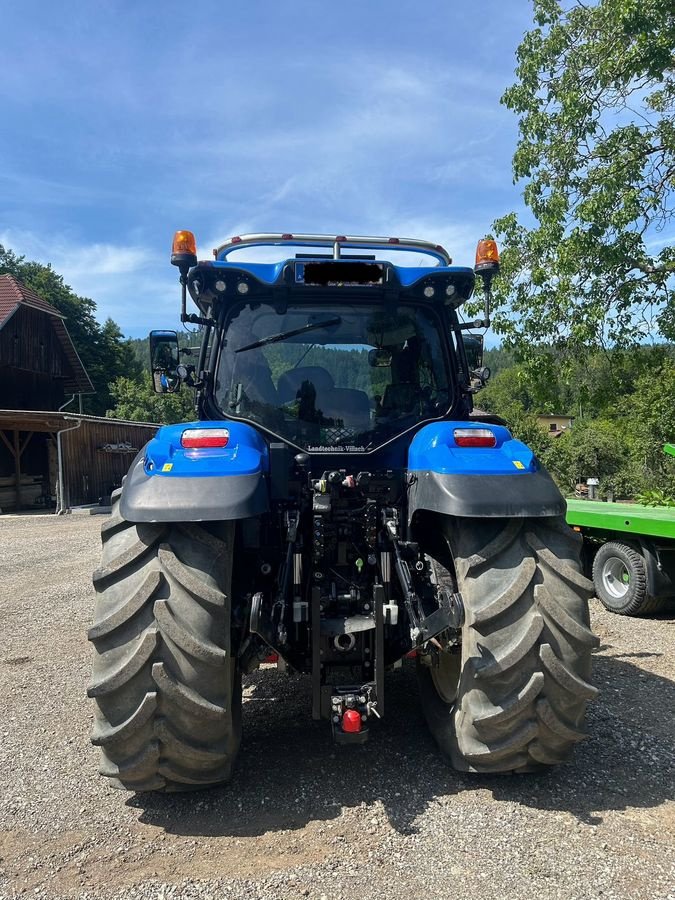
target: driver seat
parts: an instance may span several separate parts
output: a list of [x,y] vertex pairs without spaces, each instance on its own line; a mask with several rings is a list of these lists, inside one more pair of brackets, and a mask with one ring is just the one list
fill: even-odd
[[321,400],[334,386],[333,378],[327,370],[318,366],[307,366],[293,369],[279,376],[277,387],[278,400],[280,405],[295,400],[303,382],[308,381],[312,384],[316,392],[316,406],[321,407]]
[[399,416],[408,415],[417,410],[421,396],[421,389],[419,384],[408,382],[402,382],[386,385],[381,405],[383,415],[394,415]]

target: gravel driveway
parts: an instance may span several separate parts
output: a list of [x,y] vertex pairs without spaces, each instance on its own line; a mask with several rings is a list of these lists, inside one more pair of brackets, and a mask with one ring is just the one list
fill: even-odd
[[134,795],[113,789],[97,774],[98,751],[88,743],[93,708],[85,696],[91,657],[85,634],[93,609],[90,574],[98,559],[100,518],[0,517],[0,896],[120,898],[412,898],[675,898],[675,618],[636,620],[612,616],[593,602],[593,625],[603,642],[595,661],[595,682],[603,691],[589,711],[590,739],[578,747],[573,762],[544,777],[464,777],[443,765],[425,728],[417,700],[413,671],[393,672],[388,685],[388,715],[363,748],[338,748],[331,744],[328,725],[311,721],[308,681],[269,669],[246,680],[243,741],[238,769],[231,786],[203,793],[182,795]]

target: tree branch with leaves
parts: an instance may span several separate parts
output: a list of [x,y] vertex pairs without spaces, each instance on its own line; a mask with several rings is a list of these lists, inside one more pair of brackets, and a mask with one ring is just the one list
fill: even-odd
[[517,53],[517,82],[505,92],[502,101],[519,116],[519,139],[513,161],[514,180],[524,182],[524,199],[530,214],[524,222],[513,212],[494,223],[495,233],[503,244],[502,279],[495,287],[494,327],[524,351],[541,340],[569,347],[630,346],[649,334],[675,338],[675,8],[670,0],[598,0],[596,4],[534,0],[535,27],[525,35]]

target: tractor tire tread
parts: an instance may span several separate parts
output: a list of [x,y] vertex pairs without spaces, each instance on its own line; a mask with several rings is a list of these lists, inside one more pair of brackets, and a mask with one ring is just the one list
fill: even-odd
[[578,539],[562,519],[539,518],[502,520],[443,520],[443,528],[454,559],[457,582],[467,614],[462,636],[462,664],[455,702],[441,715],[439,694],[431,701],[429,695],[431,680],[422,673],[420,683],[423,705],[428,722],[443,754],[461,771],[484,773],[538,771],[567,760],[575,744],[585,736],[582,726],[586,705],[598,692],[589,682],[591,651],[598,643],[589,626],[588,599],[593,586],[581,573]]
[[113,494],[113,517],[102,527],[103,559],[93,578],[97,596],[94,622],[88,634],[95,649],[93,675],[87,692],[98,704],[91,741],[101,749],[101,773],[117,785],[132,791],[171,791],[205,787],[229,779],[239,743],[239,675],[230,646],[230,588],[234,524],[197,525],[132,524],[119,516],[119,491]]

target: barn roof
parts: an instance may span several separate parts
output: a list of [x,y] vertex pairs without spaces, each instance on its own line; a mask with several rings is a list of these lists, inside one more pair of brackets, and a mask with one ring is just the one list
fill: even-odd
[[0,329],[7,325],[16,311],[23,306],[32,308],[50,316],[53,327],[71,369],[71,375],[64,381],[64,390],[68,393],[95,393],[94,388],[77,352],[65,325],[65,316],[51,304],[46,301],[11,274],[2,274],[0,278]]

